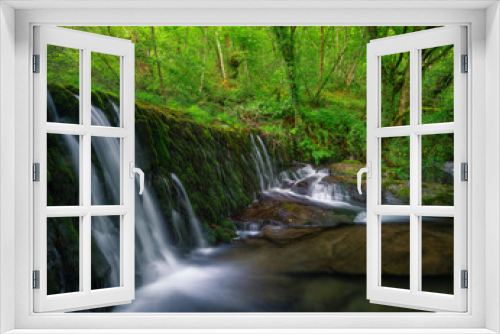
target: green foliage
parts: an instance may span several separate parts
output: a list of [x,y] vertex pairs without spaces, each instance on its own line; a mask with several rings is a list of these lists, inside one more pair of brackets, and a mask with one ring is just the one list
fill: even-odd
[[210,226],[207,224],[205,224],[205,228],[209,231],[209,235],[208,240],[210,244],[215,245],[221,243],[232,243],[233,239],[237,237],[235,226],[233,222],[228,220],[222,220],[217,224],[213,224]]
[[409,180],[410,166],[410,137],[395,137],[393,138],[382,138],[382,153],[381,157],[382,171],[382,176],[391,181]]
[[[169,215],[172,209],[166,183],[172,190],[171,173],[176,174],[183,184],[198,218],[207,225],[206,236],[211,243],[230,242],[236,236],[233,222],[223,219],[230,213],[240,210],[248,205],[259,190],[259,180],[250,157],[253,150],[250,134],[256,135],[260,134],[267,147],[272,159],[276,160],[279,168],[289,163],[291,158],[285,142],[276,147],[274,139],[254,130],[221,124],[221,113],[207,116],[207,112],[199,107],[188,110],[137,103],[135,107],[136,151],[136,162],[149,178],[145,181],[155,190],[165,215]],[[47,162],[48,166],[48,205],[77,205],[79,193],[78,186],[78,178],[75,174],[76,166],[71,166],[71,155],[61,135],[49,135],[48,140]],[[75,87],[49,84],[49,92],[58,98],[56,102],[60,117],[67,119],[74,109],[78,110],[78,101],[75,97]],[[95,90],[92,93],[92,104],[103,111],[110,122],[114,116],[112,102],[117,100],[116,95]],[[206,118],[194,120],[192,114]],[[99,174],[99,163],[93,162]]]
[[208,123],[212,121],[213,121],[214,117],[207,111],[198,107],[199,106],[191,106],[190,108],[186,109],[186,112],[193,117],[194,120],[201,123]]
[[[294,158],[316,163],[336,162],[348,159],[365,160],[366,125],[366,45],[370,40],[428,29],[433,27],[69,27],[74,29],[131,40],[136,46],[136,99],[142,103],[167,106],[180,111],[200,124],[228,126],[233,129],[257,128],[287,144]],[[422,50],[422,117],[424,123],[453,121],[453,49],[449,46]],[[402,55],[389,55],[382,58],[382,122],[384,126],[404,125],[409,123],[409,57]],[[49,82],[78,85],[78,51],[54,47],[49,68]],[[118,72],[117,62],[111,56],[95,54],[92,58],[92,88],[118,94],[116,77]]]
[[196,105],[190,107],[185,109],[185,112],[190,116],[197,122],[203,124],[209,124],[230,125],[234,127],[241,126],[242,124],[237,118],[227,113],[216,110],[212,111],[212,112],[208,109],[202,108]]

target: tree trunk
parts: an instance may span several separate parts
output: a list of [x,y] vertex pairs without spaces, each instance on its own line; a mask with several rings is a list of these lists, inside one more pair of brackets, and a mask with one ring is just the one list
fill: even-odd
[[361,53],[361,49],[365,47],[365,38],[364,29],[362,28],[360,32],[356,35],[358,35],[360,40],[360,44],[356,52],[355,51],[355,56],[351,58],[351,61],[349,66],[348,67],[348,71],[346,75],[346,88],[348,89],[354,79],[357,67],[359,63],[358,59]]
[[153,26],[151,26],[151,34],[153,46],[153,50],[155,54],[156,63],[157,67],[160,84],[161,92],[164,92],[164,86],[162,74],[161,70],[161,66],[158,55],[157,50],[156,42],[155,37],[155,27]]
[[227,32],[226,33],[224,36],[224,38],[226,49],[226,59],[225,57],[226,63],[226,73],[229,78],[233,78],[232,68],[231,63],[232,53],[231,51],[232,47],[230,39]]
[[242,49],[244,56],[245,54],[244,65],[244,69],[248,82],[249,85],[251,85],[251,79],[250,72],[248,66],[248,56],[247,52],[248,50],[246,49],[244,44],[242,42],[241,47],[241,51]]
[[290,95],[291,105],[295,108],[299,103],[299,97],[297,69],[295,50],[295,37],[296,27],[273,27],[284,60],[287,68],[287,73],[290,89]]
[[324,28],[322,25],[320,28],[320,52],[319,71],[319,77],[318,82],[320,83],[322,80],[324,69],[324,64],[325,66],[324,59]]
[[251,85],[252,81],[251,83],[251,78],[250,73],[248,67],[248,62],[245,58],[245,71],[247,75],[249,85]]
[[204,44],[203,63],[203,67],[201,75],[201,81],[199,91],[200,95],[201,94],[203,90],[205,73],[206,68],[206,64],[208,45],[208,27],[205,27],[205,37]]
[[[273,38],[273,35],[270,30],[266,27],[265,30],[270,39],[273,52],[275,59],[276,68],[280,70],[281,72],[283,60],[279,58],[277,49],[276,44],[276,39],[278,38]],[[280,85],[274,91],[276,94],[276,101],[279,102],[281,101],[281,93],[283,85],[283,80],[284,82],[283,76],[280,76]]]
[[[344,55],[347,49],[348,45],[347,30],[345,32],[344,44],[341,49],[338,44],[334,48],[334,50],[339,50],[340,53],[335,56],[330,69],[327,73],[326,76],[321,83],[320,81],[316,92],[310,103],[314,105],[318,105],[321,97],[321,93],[330,79],[330,77],[342,67],[344,60]],[[339,34],[337,30],[336,35],[337,43],[339,43]]]
[[[408,80],[406,80],[405,80],[403,84],[403,87],[401,91],[401,95],[399,101],[398,110],[398,114],[391,124],[393,126],[399,126],[406,125],[408,124],[403,124],[403,121],[408,113],[409,113],[410,93],[410,89]],[[404,76],[408,79],[409,77]],[[409,66],[408,68],[408,73],[409,71]]]
[[221,72],[224,86],[225,85],[227,84],[227,77],[224,64],[224,59],[222,51],[218,33],[217,28],[215,31],[216,41],[218,52],[220,64]]

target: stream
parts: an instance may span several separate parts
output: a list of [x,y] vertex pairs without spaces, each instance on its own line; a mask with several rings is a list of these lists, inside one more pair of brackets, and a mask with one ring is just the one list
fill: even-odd
[[[170,182],[164,181],[171,212],[166,215],[161,211],[157,196],[150,185],[146,182],[143,195],[135,194],[136,208],[136,295],[133,303],[99,310],[115,312],[335,312],[404,311],[404,309],[372,304],[367,300],[365,275],[353,275],[319,271],[306,271],[278,272],[252,260],[251,252],[240,251],[240,247],[259,241],[258,236],[270,229],[275,232],[288,227],[332,229],[342,223],[360,227],[367,223],[364,198],[356,194],[354,185],[332,182],[330,169],[297,163],[284,171],[278,171],[261,137],[251,135],[253,150],[248,158],[249,168],[254,168],[258,175],[260,191],[248,208],[227,218],[236,224],[238,238],[234,244],[209,247],[203,233],[203,224],[196,215],[188,193],[177,175],[170,174]],[[120,198],[116,180],[119,167],[120,146],[116,139],[102,137],[92,141],[92,204],[114,203]],[[119,280],[120,245],[118,236],[119,228],[110,217],[93,217],[92,235],[106,262],[96,265],[110,268],[107,281],[100,283],[98,288],[117,287]],[[92,125],[111,126],[102,110],[92,106]],[[62,136],[69,152],[74,152],[79,143],[74,136]],[[57,120],[58,113],[49,94],[49,113]],[[387,222],[405,222],[407,218],[392,216]],[[79,166],[77,154],[70,154],[75,166]],[[393,286],[399,286],[401,278],[391,278]],[[120,110],[114,105],[117,118]],[[437,279],[436,284],[444,284]]]

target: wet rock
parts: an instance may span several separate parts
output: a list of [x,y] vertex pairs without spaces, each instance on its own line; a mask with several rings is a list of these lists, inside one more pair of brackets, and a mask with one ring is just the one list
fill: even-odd
[[290,189],[295,183],[294,181],[288,180],[283,180],[281,186],[281,188],[286,189]]
[[[357,179],[356,175],[360,168],[365,167],[362,163],[355,161],[346,161],[348,162],[336,163],[328,165],[331,171],[331,175],[323,179],[323,182],[334,183],[340,183],[344,185],[351,197],[353,201],[359,204],[366,204],[366,183],[364,180],[362,186],[363,194],[360,195],[357,190]],[[409,198],[409,185],[408,181],[400,181],[390,180],[385,177],[382,180],[383,183],[382,188],[383,188],[382,193],[383,202],[387,204],[399,205],[408,204]],[[422,195],[426,195],[430,193],[429,191],[424,191]],[[423,188],[427,189],[424,185]]]
[[291,188],[292,191],[298,194],[303,195],[307,195],[309,191],[310,186],[315,182],[317,178],[315,177],[311,177],[299,182],[295,183]]
[[320,207],[291,201],[271,199],[269,198],[259,203],[253,203],[252,206],[244,210],[232,219],[236,221],[257,223],[262,226],[267,225],[278,225],[301,226],[311,225],[320,226],[330,226],[334,225],[337,219],[342,219],[342,215],[336,215],[335,210]]
[[278,226],[265,226],[262,231],[255,239],[261,238],[279,246],[285,246],[297,241],[298,240],[311,237],[320,233],[328,228],[307,227],[303,228],[285,228]]
[[[225,256],[254,261],[267,270],[284,273],[293,274],[327,273],[366,274],[366,225],[342,225],[334,227],[265,227],[259,236],[239,241],[235,249]],[[423,233],[422,266],[423,276],[453,275],[453,224],[424,223]],[[409,262],[409,224],[385,224],[383,228],[382,241],[383,274],[398,276],[408,276]]]

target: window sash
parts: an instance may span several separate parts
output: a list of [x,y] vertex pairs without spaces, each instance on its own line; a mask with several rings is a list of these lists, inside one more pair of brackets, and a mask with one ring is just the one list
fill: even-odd
[[[34,312],[63,312],[128,303],[135,297],[134,271],[134,228],[134,192],[135,182],[128,174],[129,162],[134,162],[134,74],[134,46],[130,41],[60,28],[41,26],[35,27],[34,46],[34,54],[40,54],[40,73],[33,74],[34,86],[34,161],[40,163],[40,181],[34,184],[34,270],[40,270],[40,288],[34,290]],[[55,45],[80,50],[80,124],[51,123],[47,121],[47,45]],[[80,217],[79,222],[79,292],[47,295],[47,217]],[[47,206],[47,133],[76,135],[80,136],[79,161],[79,170],[80,206]],[[120,287],[95,290],[91,290],[91,217],[104,215],[121,215],[120,228]],[[121,127],[116,128],[91,125],[91,52],[105,53],[120,56],[120,117]],[[120,139],[120,205],[91,205],[91,140],[93,136],[115,137]]]
[[[460,280],[460,271],[467,268],[467,183],[460,180],[460,162],[467,162],[467,147],[466,143],[467,129],[466,116],[467,76],[461,73],[461,54],[467,54],[465,39],[467,28],[455,26],[435,29],[376,40],[369,43],[367,54],[367,161],[372,165],[372,177],[367,180],[367,296],[371,302],[417,309],[466,312],[467,308],[467,289],[461,289]],[[421,216],[428,215],[454,218],[454,295],[447,295],[420,291],[421,281]],[[421,75],[420,50],[445,45],[454,45],[454,123],[420,124],[421,110]],[[455,205],[451,207],[420,206],[421,194],[421,136],[427,134],[454,133],[454,181]],[[410,125],[395,127],[381,127],[381,56],[410,51]],[[404,290],[381,286],[382,269],[381,246],[381,215],[410,215],[410,290]],[[410,136],[410,205],[381,205],[381,138]]]
[[[16,80],[17,94],[4,94],[1,101],[11,100],[15,105],[16,119],[8,123],[16,124],[16,138],[31,138],[32,130],[30,118],[32,114],[31,83],[30,69],[28,65],[31,61],[30,26],[35,23],[70,25],[170,25],[173,21],[177,25],[235,25],[263,25],[284,24],[307,25],[398,25],[404,23],[408,25],[442,25],[468,22],[470,39],[469,50],[479,57],[472,57],[469,64],[478,70],[468,80],[471,85],[468,104],[476,114],[474,123],[469,122],[468,128],[469,144],[475,154],[471,163],[480,167],[470,168],[469,192],[474,193],[474,200],[469,202],[469,215],[472,219],[474,231],[470,236],[474,247],[468,246],[471,253],[469,260],[474,277],[469,283],[470,307],[468,313],[433,313],[373,314],[356,313],[342,314],[295,314],[291,315],[275,314],[220,314],[216,315],[196,314],[115,314],[111,315],[85,314],[33,314],[30,277],[33,250],[31,237],[33,220],[31,182],[26,175],[31,173],[31,155],[16,155],[16,234],[16,244],[7,245],[9,256],[2,254],[3,263],[13,268],[10,276],[14,277],[14,262],[16,262],[16,328],[52,328],[66,328],[65,333],[72,332],[71,328],[86,328],[95,327],[112,329],[149,328],[163,328],[163,332],[178,332],[167,328],[207,328],[218,328],[217,333],[240,332],[237,328],[255,328],[256,324],[271,328],[308,328],[313,332],[315,328],[359,328],[363,332],[380,332],[376,328],[398,328],[397,332],[428,332],[442,332],[434,328],[456,328],[469,328],[468,333],[485,333],[485,303],[496,309],[494,298],[485,298],[484,283],[495,285],[497,281],[492,273],[497,266],[495,252],[485,252],[485,240],[493,241],[490,245],[498,244],[497,235],[491,233],[485,238],[484,230],[496,230],[492,221],[484,219],[484,201],[492,201],[484,196],[484,173],[480,166],[484,163],[484,115],[495,116],[496,108],[485,108],[484,93],[488,97],[486,105],[496,105],[492,99],[497,93],[487,93],[485,78],[498,87],[497,71],[483,71],[485,64],[492,68],[499,62],[497,57],[483,57],[486,47],[495,47],[498,43],[495,38],[488,38],[495,30],[483,30],[484,22],[498,23],[498,18],[486,19],[486,12],[480,3],[452,2],[448,8],[430,8],[428,3],[401,3],[390,8],[378,1],[372,2],[373,8],[353,10],[338,2],[323,3],[320,10],[313,2],[306,5],[307,10],[295,9],[288,3],[276,8],[263,3],[251,2],[247,6],[255,10],[244,9],[229,3],[224,9],[210,1],[204,4],[211,9],[209,17],[199,7],[195,9],[177,8],[175,4],[167,2],[158,2],[158,8],[137,10],[123,7],[123,2],[114,2],[104,16],[97,4],[88,4],[85,10],[69,8],[62,10],[39,10],[48,6],[40,2],[26,5],[25,10],[17,11],[16,20],[17,51]],[[16,151],[21,152],[32,152],[32,143],[22,139],[16,142]],[[486,141],[489,148],[496,148],[497,141]],[[489,265],[490,275],[485,276],[485,263]],[[2,93],[11,91],[10,86],[3,86]],[[490,193],[498,188],[489,182]],[[88,328],[87,333],[98,332]],[[344,331],[332,329],[331,333]],[[14,294],[4,294],[6,298]],[[492,14],[497,11],[488,9]]]

